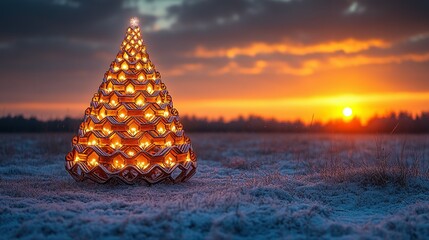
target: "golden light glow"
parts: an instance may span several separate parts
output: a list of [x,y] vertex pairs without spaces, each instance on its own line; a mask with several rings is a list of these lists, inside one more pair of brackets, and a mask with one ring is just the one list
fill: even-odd
[[345,107],[342,112],[345,117],[349,117],[352,116],[353,112],[351,108],[349,107]]
[[119,80],[123,81],[126,80],[126,77],[124,73],[122,71],[119,75]]
[[134,151],[128,151],[128,155],[130,156],[134,156],[135,155]]
[[126,165],[122,163],[118,160],[114,160],[113,165],[114,168],[119,169],[126,167],[124,166]]
[[171,141],[167,141],[165,144],[166,147],[171,147],[172,146],[172,142]]
[[175,162],[172,157],[168,157],[165,161],[165,165],[169,167],[171,167],[175,165]]
[[157,130],[159,134],[161,134],[165,133],[166,130],[162,127],[159,127]]
[[147,113],[146,112],[145,117],[147,120],[152,120],[154,117],[155,116],[151,113]]
[[104,127],[103,130],[104,133],[108,135],[112,132],[111,130]]
[[120,113],[119,116],[121,118],[125,118],[127,116],[123,113]]
[[94,167],[95,166],[99,165],[98,164],[97,160],[94,158],[93,158],[89,161],[89,165]]
[[154,91],[151,85],[149,84],[147,87],[147,92],[150,94],[152,94]]
[[144,105],[144,104],[143,100],[139,99],[136,101],[136,105],[140,106]]
[[138,131],[137,129],[133,127],[133,129],[132,127],[129,131],[131,135],[135,135],[139,132]]
[[128,68],[129,68],[127,63],[124,61],[121,65],[121,69],[124,70],[128,70]]
[[138,161],[140,162],[136,162],[138,163],[136,164],[138,168],[142,169],[146,169],[149,165],[150,164],[144,161]]
[[133,85],[129,84],[126,89],[126,92],[129,94],[131,94],[135,92]]
[[114,142],[116,143],[112,143],[110,146],[115,149],[118,149],[122,147],[122,146],[123,145],[118,142]]
[[144,149],[150,145],[150,143],[149,142],[145,142],[140,144],[140,148]]

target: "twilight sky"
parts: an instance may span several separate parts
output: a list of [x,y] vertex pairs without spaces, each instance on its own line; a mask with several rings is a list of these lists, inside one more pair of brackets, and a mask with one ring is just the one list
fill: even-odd
[[177,1],[159,0],[134,1],[130,0],[1,0],[0,5],[0,82],[0,115],[19,114],[46,119],[68,116],[81,117],[118,50],[130,18],[137,15],[150,56],[173,98],[174,104],[181,115],[206,116],[213,119],[222,116],[227,119],[241,115],[253,114],[280,119],[310,121],[313,114],[316,120],[324,121],[333,118],[340,118],[344,107],[351,107],[356,115],[364,120],[375,114],[404,110],[415,113],[429,110],[429,0],[376,0],[358,1],[336,0],[188,0]]

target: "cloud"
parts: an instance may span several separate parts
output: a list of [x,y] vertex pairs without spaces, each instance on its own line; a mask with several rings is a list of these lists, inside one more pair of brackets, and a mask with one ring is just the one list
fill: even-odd
[[386,56],[378,57],[361,55],[355,56],[349,57],[351,56],[333,57],[329,58],[329,64],[334,67],[339,68],[355,66],[367,65],[372,64],[389,64],[391,63],[398,64],[406,62],[417,62],[415,63],[425,62],[429,61],[429,51],[428,53],[414,54],[409,54],[393,56]]
[[254,57],[260,55],[274,54],[278,53],[280,54],[303,55],[322,53],[333,53],[337,52],[354,53],[370,49],[371,48],[387,48],[391,46],[391,44],[381,39],[360,40],[352,39],[344,39],[346,40],[332,41],[324,43],[305,45],[298,43],[267,43],[261,42],[251,43],[249,46],[239,47],[238,46],[225,49],[217,49],[211,50],[201,46],[197,47],[191,55],[198,58],[210,58],[221,57],[234,58],[238,56],[243,56]]
[[333,70],[341,68],[353,67],[366,65],[389,64],[399,64],[407,62],[414,62],[416,63],[429,62],[429,51],[428,53],[416,54],[408,54],[393,56],[381,56],[383,57],[375,56],[362,55],[346,56],[335,56],[324,59],[309,59],[303,60],[297,64],[291,64],[291,62],[278,60],[269,61],[259,60],[254,62],[253,66],[244,66],[236,61],[231,61],[221,68],[213,70],[212,74],[216,75],[231,74],[257,75],[272,74],[283,75],[306,76],[312,75],[319,71],[324,71]]
[[230,62],[225,66],[219,69],[212,72],[213,75],[227,74],[230,73],[248,75],[254,75],[261,74],[268,64],[266,61],[259,60],[259,61],[254,62],[253,66],[248,67],[244,66],[242,66],[236,62],[234,61]]
[[192,73],[193,72],[198,71],[202,69],[203,65],[199,63],[189,63],[185,64],[180,64],[175,66],[171,68],[166,69],[163,71],[163,75],[168,75],[169,77],[180,76]]

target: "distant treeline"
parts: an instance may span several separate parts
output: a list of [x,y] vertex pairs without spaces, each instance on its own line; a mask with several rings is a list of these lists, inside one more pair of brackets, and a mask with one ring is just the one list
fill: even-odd
[[[394,113],[384,116],[373,116],[364,126],[359,119],[355,118],[349,121],[337,120],[333,120],[323,124],[319,122],[314,122],[310,124],[305,124],[301,121],[280,121],[273,119],[266,119],[258,116],[240,117],[230,121],[226,121],[221,118],[217,120],[209,120],[205,118],[190,117],[188,116],[181,117],[181,121],[184,127],[187,132],[279,132],[302,133],[306,132],[327,133],[425,133],[429,133],[429,112],[423,112],[414,117],[411,114],[404,112]],[[22,116],[7,116],[0,118],[0,132],[76,132],[82,120],[67,117],[61,120],[57,120],[41,121],[35,118],[25,118]]]

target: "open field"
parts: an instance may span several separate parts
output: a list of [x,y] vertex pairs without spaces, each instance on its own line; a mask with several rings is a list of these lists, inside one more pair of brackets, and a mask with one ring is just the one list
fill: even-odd
[[125,237],[140,239],[239,239],[307,238],[320,239],[328,238],[423,239],[429,237],[429,135],[349,135],[239,134],[200,134],[189,134],[198,156],[198,172],[190,181],[182,184],[159,184],[155,186],[114,184],[99,185],[91,182],[76,183],[64,169],[64,156],[70,148],[71,134],[0,134],[0,238],[58,238],[89,239],[108,237],[119,240]]

